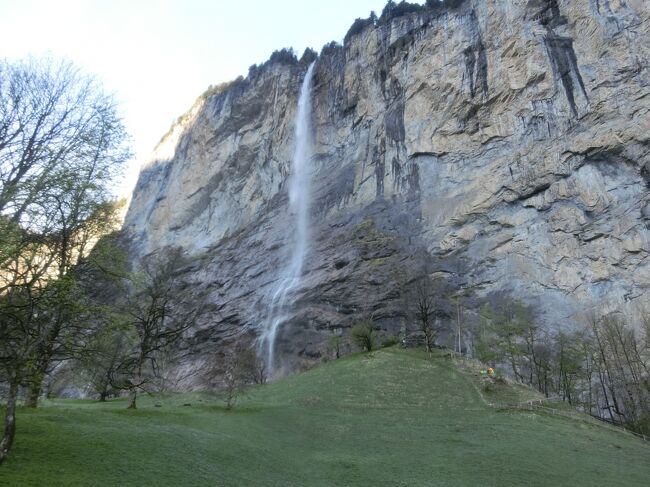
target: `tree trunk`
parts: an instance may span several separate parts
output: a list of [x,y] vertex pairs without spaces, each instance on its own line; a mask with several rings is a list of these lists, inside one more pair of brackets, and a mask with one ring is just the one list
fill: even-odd
[[25,406],[29,408],[37,408],[42,389],[43,377],[39,374],[29,383],[27,393],[25,400]]
[[14,381],[10,384],[10,388],[6,406],[4,426],[4,432],[2,440],[0,442],[0,466],[4,461],[8,455],[14,440],[16,426],[15,415],[16,403],[18,391],[18,381]]
[[142,379],[142,363],[140,362],[136,370],[134,375],[133,386],[129,391],[129,405],[126,409],[136,409],[137,390],[142,384],[141,377]]
[[[36,359],[33,364],[29,373],[28,391],[25,403],[25,407],[36,408],[38,404],[38,400],[41,394],[43,382],[52,361],[56,343],[60,335],[64,320],[64,308],[65,304],[59,304],[56,311],[56,315],[51,327],[47,332],[44,342],[38,349],[36,353]],[[59,277],[63,277],[62,273]]]
[[611,404],[610,406],[607,390],[605,384],[605,380],[602,372],[599,368],[598,375],[599,373],[599,380],[604,396],[606,407],[609,413],[610,417],[612,423],[616,423],[616,421],[613,415],[612,408]]
[[458,335],[457,333],[458,343],[458,354],[462,353],[462,345],[461,338],[462,334],[461,325],[461,321],[460,302],[458,301],[456,302],[457,308],[457,327]]
[[129,391],[129,404],[127,408],[128,409],[136,409],[137,390],[138,389],[134,388]]

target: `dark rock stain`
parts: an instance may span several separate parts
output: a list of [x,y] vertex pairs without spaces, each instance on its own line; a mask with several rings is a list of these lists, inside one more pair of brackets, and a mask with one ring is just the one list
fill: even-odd
[[476,95],[480,87],[483,96],[487,96],[488,90],[488,66],[487,57],[484,45],[482,41],[479,37],[476,43],[465,49],[464,53],[466,75],[470,85],[470,94],[473,99]]
[[555,73],[560,79],[572,111],[575,116],[577,116],[577,108],[575,98],[575,91],[574,80],[577,81],[585,98],[588,102],[588,97],[583,80],[578,67],[577,58],[573,46],[573,39],[566,37],[561,37],[550,31],[545,39],[547,51]]
[[553,29],[567,23],[566,18],[562,16],[557,0],[529,0],[527,7],[527,18],[538,22],[546,28],[545,45],[556,79],[560,79],[573,115],[578,116],[576,100],[576,83],[578,84],[585,99],[589,101],[584,82],[579,69],[572,38],[558,35]]

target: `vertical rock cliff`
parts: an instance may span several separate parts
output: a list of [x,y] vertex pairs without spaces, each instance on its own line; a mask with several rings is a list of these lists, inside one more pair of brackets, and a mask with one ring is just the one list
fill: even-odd
[[[314,135],[310,243],[303,280],[293,296],[293,313],[279,332],[278,350],[290,365],[301,357],[318,357],[332,329],[345,328],[365,313],[393,333],[404,324],[399,290],[406,276],[419,272],[440,273],[478,299],[502,291],[535,307],[547,327],[574,327],[588,310],[619,311],[634,318],[649,299],[650,273],[650,11],[647,0],[465,0],[363,23],[346,37],[345,45],[328,44],[316,60],[312,98]],[[290,172],[298,92],[311,59],[276,57],[219,93],[205,95],[166,135],[141,173],[124,226],[135,261],[153,252],[182,251],[190,263],[182,269],[184,281],[209,297],[210,309],[185,345],[196,362],[221,343],[244,335],[253,338],[267,318],[269,295],[284,263],[289,239],[287,182]]]

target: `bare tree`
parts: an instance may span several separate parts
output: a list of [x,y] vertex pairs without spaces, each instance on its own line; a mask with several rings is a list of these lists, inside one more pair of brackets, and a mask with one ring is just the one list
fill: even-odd
[[464,328],[463,324],[462,315],[462,298],[460,294],[457,294],[453,299],[455,307],[455,327],[454,350],[459,353],[462,353],[462,339]]
[[260,377],[260,371],[266,371],[259,366],[264,362],[260,360],[253,348],[247,348],[241,344],[230,348],[225,352],[224,359],[223,384],[224,384],[224,400],[227,410],[231,410],[235,406],[238,399],[245,387],[252,383],[258,383],[262,384],[266,382],[266,376],[264,372]]
[[115,390],[112,381],[119,375],[128,355],[131,344],[129,338],[120,323],[109,322],[102,324],[95,329],[89,337],[82,352],[75,362],[75,366],[83,371],[83,375],[88,381],[101,402],[105,401],[111,392]]
[[329,344],[330,348],[333,352],[336,359],[340,359],[342,352],[342,348],[346,340],[340,333],[336,333],[333,329],[332,334],[329,339]]
[[248,386],[255,384],[261,385],[266,383],[267,377],[266,363],[257,353],[256,348],[249,345],[245,340],[241,340],[225,345],[204,365],[202,373],[205,381],[211,383],[223,392],[223,399],[227,410],[234,408],[239,398]]
[[411,285],[410,296],[410,306],[417,330],[423,336],[426,351],[430,355],[436,339],[438,332],[436,325],[436,287],[433,281],[427,276],[422,276]]
[[129,394],[129,408],[136,409],[137,391],[143,391],[157,373],[157,359],[164,350],[171,346],[192,326],[203,311],[202,306],[195,303],[189,289],[183,286],[176,271],[179,256],[171,256],[167,258],[152,258],[144,264],[143,272],[134,278],[134,289],[123,307],[123,317],[128,336],[132,345],[130,351],[111,379],[111,383],[115,388],[127,390]]
[[249,353],[251,358],[250,359],[252,366],[252,373],[253,381],[257,384],[261,385],[266,384],[268,376],[268,370],[266,361],[260,356],[256,353],[254,349],[250,349]]
[[554,395],[584,411],[639,432],[648,433],[650,420],[650,344],[643,324],[627,324],[620,315],[610,314],[600,316],[594,311],[587,316],[587,327],[581,330],[552,332],[543,330],[533,324],[531,310],[516,301],[501,298],[494,306],[484,305],[481,314],[486,322],[485,335],[477,347],[481,359],[488,359],[495,363],[508,363],[515,378],[535,386],[547,396]]
[[[30,59],[17,62],[0,61],[0,213],[14,222],[32,226],[47,225],[45,220],[34,221],[35,214],[42,214],[43,210],[52,209],[54,213],[68,210],[64,208],[51,208],[56,194],[62,207],[69,205],[88,191],[95,191],[101,187],[101,183],[114,174],[113,168],[122,164],[129,154],[124,147],[125,133],[111,97],[104,94],[97,81],[80,73],[72,64],[48,59]],[[79,182],[85,183],[83,189],[75,185],[68,186],[67,174],[74,174]]]
[[650,418],[650,378],[648,374],[646,340],[637,336],[635,328],[627,325],[619,318],[613,315],[607,315],[592,323],[592,331],[594,335],[599,359],[600,375],[603,392],[606,402],[612,401],[608,407],[613,420],[612,411],[617,415],[617,419],[635,429],[642,428],[642,424]]

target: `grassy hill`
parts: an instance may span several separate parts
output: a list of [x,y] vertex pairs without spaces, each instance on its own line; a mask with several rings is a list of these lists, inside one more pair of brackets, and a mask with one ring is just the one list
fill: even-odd
[[431,360],[422,352],[391,349],[348,357],[250,391],[233,411],[225,411],[217,395],[189,394],[142,399],[138,411],[127,411],[122,399],[103,404],[86,401],[49,401],[37,411],[19,410],[17,443],[8,462],[0,468],[0,485],[33,486],[115,485],[160,486],[465,486],[643,486],[650,477],[650,445],[626,433],[577,415],[575,419],[527,411],[495,409],[487,402],[515,402],[532,398],[536,394],[525,388],[505,385],[485,394],[471,365],[461,367],[438,351]]

